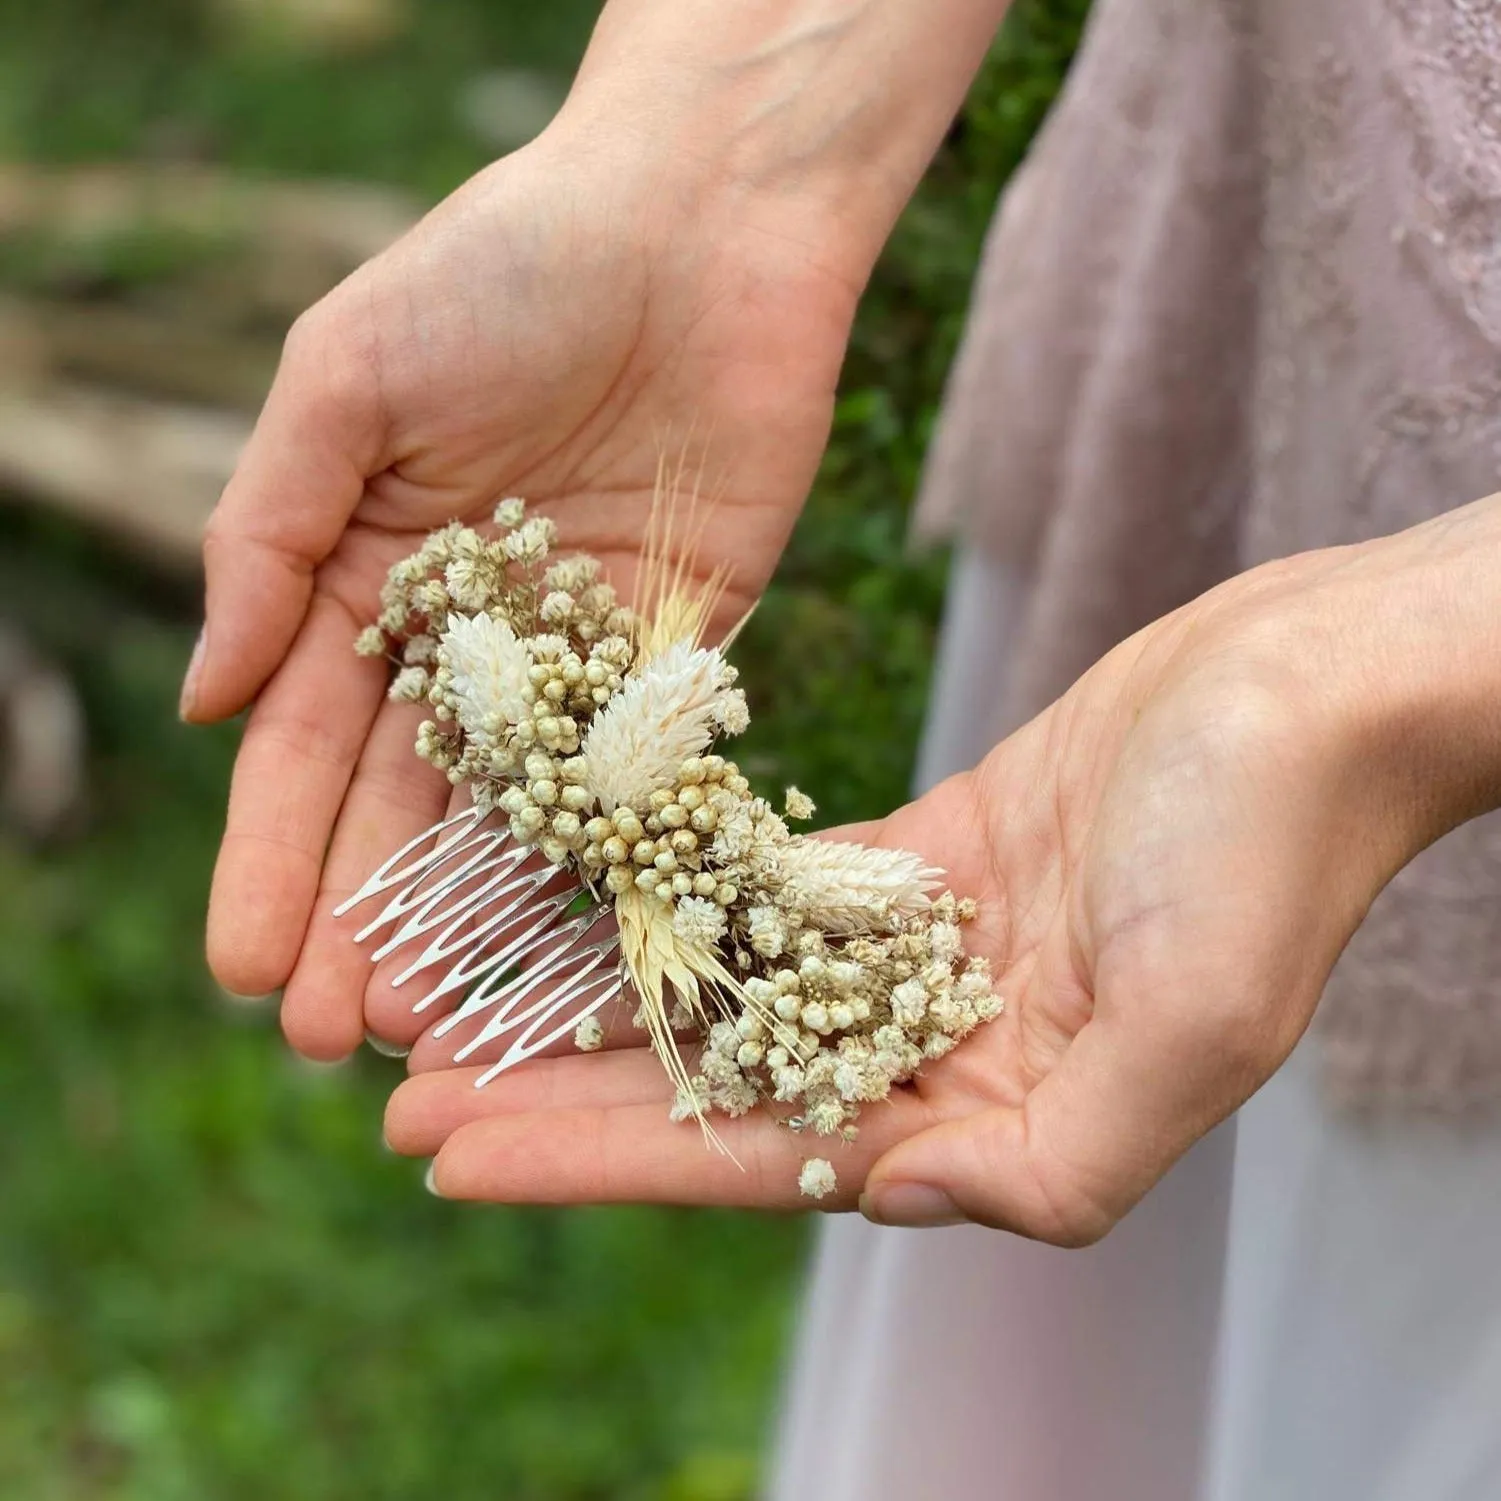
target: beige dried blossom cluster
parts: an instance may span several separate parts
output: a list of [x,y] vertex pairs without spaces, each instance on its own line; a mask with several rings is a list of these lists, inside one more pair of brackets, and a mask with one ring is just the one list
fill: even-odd
[[[879,1101],[1002,1009],[984,961],[966,958],[959,925],[974,916],[974,904],[935,891],[942,876],[911,852],[814,839],[788,829],[815,812],[808,796],[790,787],[780,814],[714,746],[746,728],[750,717],[732,665],[701,640],[716,586],[691,592],[660,556],[644,558],[640,615],[621,605],[593,558],[554,558],[555,527],[508,499],[495,512],[496,537],[456,524],[443,528],[388,574],[379,622],[360,635],[356,650],[393,661],[392,698],[433,707],[415,748],[485,809],[508,819],[512,837],[569,871],[617,915],[623,964],[642,1002],[637,1016],[676,1084],[675,1119],[770,1108],[790,1129],[852,1140],[860,1107]],[[834,1168],[822,1157],[804,1164],[802,1192],[817,1198],[835,1189]],[[592,1016],[578,1028],[577,1045],[588,1052],[601,1046],[604,1032]],[[692,1065],[679,1047],[681,1032],[697,1032],[701,1045]]]

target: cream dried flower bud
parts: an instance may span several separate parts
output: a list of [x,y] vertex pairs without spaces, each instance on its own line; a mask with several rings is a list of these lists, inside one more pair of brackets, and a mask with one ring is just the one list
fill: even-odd
[[529,566],[542,561],[547,555],[557,536],[555,524],[547,517],[535,516],[525,520],[514,530],[505,537],[503,544],[505,556]]
[[911,978],[897,985],[891,993],[891,1004],[893,1020],[899,1027],[908,1028],[919,1025],[927,1011],[928,997],[926,988],[918,978]]
[[693,877],[693,891],[696,896],[708,898],[713,896],[718,883],[713,875],[707,872],[701,872]]
[[604,1029],[597,1017],[592,1015],[583,1019],[575,1029],[574,1038],[575,1046],[581,1051],[589,1052],[598,1050],[603,1046],[605,1039]]
[[804,1196],[820,1199],[835,1191],[837,1184],[837,1176],[833,1167],[826,1159],[814,1158],[804,1162],[799,1175],[799,1189]]
[[604,881],[607,890],[614,895],[621,895],[635,884],[635,879],[629,867],[618,864],[612,864],[605,874]]
[[614,826],[609,820],[601,816],[596,816],[589,819],[585,826],[586,837],[592,842],[602,844],[614,835]]
[[559,797],[560,805],[572,813],[582,813],[590,807],[592,802],[591,796],[586,788],[573,784],[566,784],[560,790]]
[[950,922],[936,922],[929,932],[930,951],[934,960],[943,965],[952,965],[961,961],[964,956],[962,935],[958,926]]
[[547,778],[543,778],[530,782],[528,789],[534,801],[545,808],[556,804],[558,795],[558,789],[555,782]]
[[738,890],[734,884],[726,882],[719,885],[716,889],[714,898],[717,903],[723,907],[730,907],[738,897]]
[[570,841],[577,838],[581,832],[581,824],[575,813],[564,810],[559,812],[554,816],[552,826],[554,834],[561,839]]
[[644,825],[636,813],[628,808],[621,808],[613,816],[614,827],[621,837],[631,844],[641,841],[645,835]]
[[750,726],[750,716],[744,690],[734,689],[722,695],[715,707],[715,718],[725,733],[729,735],[740,735]]
[[635,844],[631,851],[631,858],[637,865],[650,866],[654,860],[657,852],[657,847],[655,841],[648,839],[642,839]]
[[687,897],[692,894],[693,886],[692,878],[688,873],[680,871],[672,876],[671,886],[674,897]]
[[828,1009],[821,1003],[811,1002],[803,1006],[800,1017],[804,1027],[823,1036],[830,1030]]
[[379,626],[371,625],[361,631],[355,640],[354,649],[358,655],[366,657],[377,657],[386,655],[386,636]]
[[[612,836],[605,839],[601,847],[601,852],[608,863],[612,865],[621,865],[631,858],[633,852],[623,839],[618,836]],[[594,827],[595,821],[591,820],[590,828]]]
[[855,1014],[852,1006],[846,1003],[837,1003],[829,1008],[829,1022],[834,1031],[846,1031],[855,1025]]
[[736,1021],[734,1025],[737,1036],[743,1040],[761,1040],[768,1034],[765,1022],[753,1012],[745,1011]]
[[815,805],[811,799],[794,786],[786,788],[784,808],[786,817],[799,821],[810,819],[816,810]]
[[772,1005],[779,995],[774,984],[763,977],[755,976],[746,980],[744,987],[746,995],[749,1000],[759,1005]]
[[736,1060],[741,1068],[754,1068],[760,1064],[764,1056],[764,1048],[762,1042],[749,1040],[741,1044],[736,1055]]
[[496,524],[509,529],[519,526],[525,518],[525,501],[518,497],[509,497],[500,501],[495,509],[493,517]]
[[544,597],[538,608],[538,614],[541,621],[549,626],[562,627],[567,625],[575,611],[575,601],[569,593],[559,590],[553,590]]
[[411,666],[404,668],[396,674],[388,690],[388,696],[393,702],[412,703],[420,702],[425,698],[429,685],[428,673],[421,667]]
[[689,812],[680,804],[676,802],[670,802],[658,811],[658,816],[664,826],[670,829],[683,828],[689,821]]
[[774,1004],[775,1012],[780,1019],[786,1022],[794,1022],[800,1019],[802,1005],[800,998],[795,995],[779,995]]

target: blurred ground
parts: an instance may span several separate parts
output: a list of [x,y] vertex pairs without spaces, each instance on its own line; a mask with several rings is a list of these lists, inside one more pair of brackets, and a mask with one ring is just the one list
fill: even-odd
[[[434,1201],[378,1141],[380,1105],[398,1066],[371,1055],[331,1071],[297,1064],[280,1044],[271,1010],[222,1002],[199,961],[202,908],[236,731],[184,732],[175,721],[176,686],[196,627],[196,589],[183,544],[224,446],[253,409],[288,318],[386,213],[429,202],[546,118],[586,37],[595,7],[576,0],[437,0],[54,0],[46,6],[0,0],[0,553],[0,789],[20,753],[6,713],[24,703],[20,682],[69,683],[86,724],[87,754],[74,772],[66,721],[28,710],[32,761],[78,790],[63,814],[0,823],[0,1496],[28,1501],[444,1496],[534,1501],[732,1501],[751,1496],[806,1229],[793,1220],[655,1211],[478,1211]],[[921,712],[943,565],[903,555],[906,510],[989,207],[1054,90],[1076,33],[1083,0],[1021,0],[1012,27],[879,271],[862,314],[824,475],[778,578],[738,652],[757,718],[742,759],[760,780],[812,788],[828,821],[874,815],[902,798]],[[25,185],[98,167],[229,185],[208,223],[25,211]],[[335,242],[300,257],[236,219],[232,195],[284,180],[313,184]]]

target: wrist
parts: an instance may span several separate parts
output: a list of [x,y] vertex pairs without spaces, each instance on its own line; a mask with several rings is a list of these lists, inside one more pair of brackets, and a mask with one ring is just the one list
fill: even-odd
[[[1462,822],[1501,806],[1501,496],[1492,496],[1370,545],[1372,615],[1361,627],[1359,640],[1372,666],[1368,688],[1385,755],[1401,768],[1407,797],[1413,809],[1412,854]],[[1383,603],[1378,615],[1373,608],[1377,590]]]
[[1501,806],[1501,497],[1492,497],[1391,537],[1289,559],[1270,568],[1272,646],[1296,674],[1300,710],[1313,718],[1330,795],[1352,833],[1351,853],[1361,849],[1376,889],[1427,845],[1468,819]]
[[1005,0],[785,0],[776,6],[724,7],[715,0],[609,0],[556,128],[578,147],[648,181],[654,200],[674,223],[699,227],[705,220],[780,242],[858,290],[960,104],[1005,8]]

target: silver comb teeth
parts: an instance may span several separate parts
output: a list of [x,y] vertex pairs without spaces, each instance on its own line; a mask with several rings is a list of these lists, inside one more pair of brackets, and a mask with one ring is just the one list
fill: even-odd
[[433,1031],[440,1038],[462,1023],[490,1011],[482,1029],[456,1052],[455,1062],[462,1062],[481,1047],[514,1033],[501,1057],[477,1081],[477,1086],[536,1054],[623,993],[625,978],[619,955],[619,939],[605,905],[579,882],[554,890],[561,872],[550,864],[527,864],[534,851],[514,841],[507,827],[472,807],[427,829],[388,859],[333,915],[339,918],[366,902],[393,892],[377,915],[353,936],[360,944],[390,929],[370,956],[374,962],[427,941],[391,982],[394,989],[434,966],[447,966],[412,1009],[419,1015],[444,998],[468,991],[459,1004]]

